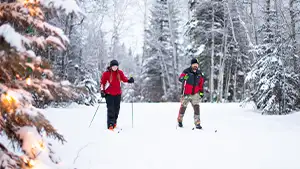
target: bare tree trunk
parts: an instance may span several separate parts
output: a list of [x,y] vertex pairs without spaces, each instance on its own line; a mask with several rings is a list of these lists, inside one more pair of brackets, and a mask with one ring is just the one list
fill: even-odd
[[[223,56],[221,56],[220,60],[219,69],[219,73],[218,86],[218,90],[219,94],[218,95],[218,102],[222,102],[223,94],[223,89],[224,75],[224,71],[225,63],[227,52],[227,42],[228,38],[227,31],[224,30],[223,47]],[[226,23],[224,26],[224,29],[226,29]]]
[[147,25],[147,0],[144,0],[144,17],[143,20],[144,18],[143,24],[144,30],[144,34],[143,38],[144,36],[143,45],[143,54],[142,59],[143,57],[142,61],[143,63],[143,61],[145,58],[144,59],[146,48],[146,38],[145,40],[146,34],[145,36]]
[[294,3],[295,5],[296,0],[289,0],[289,9],[291,21],[290,25],[291,29],[292,48],[292,52],[293,64],[294,71],[298,70],[297,69],[297,60],[295,50],[296,52],[296,42],[297,44],[296,39],[296,17]]
[[190,5],[190,1],[188,0],[186,0],[187,4],[188,18],[187,17],[188,21],[190,21],[191,15]]
[[168,72],[166,67],[165,62],[163,58],[162,52],[160,52],[160,56],[159,57],[161,61],[160,63],[161,63],[162,72],[161,75],[163,86],[162,85],[164,93],[163,96],[166,96],[167,92],[167,87],[166,87],[167,85],[166,78],[168,78],[168,74],[166,77],[166,73]]
[[250,13],[252,24],[253,34],[254,32],[255,45],[259,44],[258,43],[257,32],[255,25],[256,25],[256,21],[253,8],[253,0],[251,0],[250,5]]
[[214,8],[214,3],[212,6],[212,23],[211,27],[212,39],[211,54],[211,66],[210,81],[210,102],[213,102],[214,85],[214,50],[215,46],[214,48],[215,43],[214,38],[215,34],[214,36],[214,17],[215,13]]
[[117,21],[117,0],[113,0],[113,31],[111,41],[111,52],[110,50],[111,55],[110,57],[114,59],[119,59],[115,56],[116,54],[116,50],[115,52],[116,48],[115,50],[116,46],[116,42],[118,34]]
[[[64,52],[62,52],[62,61],[61,65],[62,63],[62,67],[61,74],[62,72],[62,76],[65,80],[66,66],[67,63],[66,58],[68,54],[69,56],[69,48]],[[69,30],[71,27],[70,28],[71,22],[69,22],[70,15],[67,15],[66,20],[65,26],[65,30],[66,34],[68,34],[69,35],[68,38],[70,39],[70,30]]]
[[[266,0],[266,12],[268,16],[267,15],[266,22],[267,31],[271,31],[270,28],[271,30],[270,26],[271,27],[270,23],[270,19],[271,15],[270,17],[271,13],[270,15],[271,9],[271,0]],[[267,43],[270,43],[271,39],[273,39],[271,36],[273,35],[268,34]]]
[[236,98],[237,88],[237,73],[238,69],[237,71],[238,65],[237,60],[238,62],[240,53],[238,52],[236,59],[236,62],[234,74],[234,78],[233,91],[233,101],[236,102]]
[[[229,18],[231,26],[232,34],[235,45],[235,47],[238,47],[239,46],[237,41],[234,27],[232,18],[230,10],[228,3],[227,2],[227,7],[229,14]],[[234,78],[234,94],[233,99],[235,102],[236,98],[236,93],[237,87],[236,89],[237,77],[237,71],[238,65],[239,53],[237,56],[235,69]],[[236,8],[238,8],[237,5]],[[227,92],[229,92],[228,90]],[[229,91],[229,88],[228,89]]]
[[239,10],[239,6],[238,8],[236,0],[234,0],[234,2],[237,12],[239,20],[244,29],[246,33],[248,43],[251,48],[255,47],[254,46],[250,37],[250,36],[246,23],[242,20],[241,15]]
[[168,0],[168,14],[169,26],[171,37],[171,42],[173,49],[172,63],[173,67],[173,82],[175,86],[175,90],[178,91],[179,87],[178,89],[177,74],[178,70],[177,63],[178,58],[177,51],[177,46],[175,42],[176,40],[174,33],[175,33],[174,26],[172,18],[174,14],[173,13],[174,9],[173,10],[172,7],[174,8],[174,3],[173,6],[170,4],[175,2],[170,2],[170,0]]
[[232,64],[232,60],[231,58],[230,64],[227,71],[226,75],[226,79],[225,92],[225,99],[228,100],[229,87],[231,78],[231,70]]
[[113,31],[111,41],[111,57],[116,58],[114,59],[119,59],[116,52],[117,52],[116,45],[119,40],[120,34],[122,27],[122,25],[124,21],[124,17],[127,9],[129,5],[129,1],[123,0],[113,0]]
[[[165,58],[162,56],[165,56],[161,54],[161,59],[163,67],[163,74],[165,74],[166,80],[167,82],[165,84],[165,88],[167,88],[167,86],[171,86],[169,84],[171,81],[169,76],[168,75],[168,71],[169,73],[167,65],[165,61]],[[167,94],[167,91],[164,93]]]
[[[223,48],[223,54],[224,55],[220,56],[219,65],[219,71],[217,91],[218,91],[217,98],[217,102],[222,102],[223,89],[223,85],[222,83],[224,76],[223,78],[224,72],[224,61],[226,56],[227,50],[227,26],[225,18],[226,18],[225,6],[226,5],[224,4],[229,2],[227,1],[223,3],[224,9],[224,16],[223,14],[224,19],[223,34],[222,42]],[[228,11],[229,13],[229,10]]]

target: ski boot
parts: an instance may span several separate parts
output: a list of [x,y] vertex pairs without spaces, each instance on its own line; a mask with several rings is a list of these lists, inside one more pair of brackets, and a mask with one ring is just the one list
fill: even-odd
[[114,127],[111,123],[108,128],[109,130],[113,131],[114,129]]
[[178,127],[181,127],[182,129],[183,125],[181,121],[180,121],[178,121]]
[[194,128],[198,129],[202,129],[202,125],[201,127],[200,122],[199,122],[195,124],[196,127]]
[[183,126],[183,122],[182,124],[183,119],[183,115],[181,114],[179,114],[177,118],[178,126],[178,127],[182,128]]

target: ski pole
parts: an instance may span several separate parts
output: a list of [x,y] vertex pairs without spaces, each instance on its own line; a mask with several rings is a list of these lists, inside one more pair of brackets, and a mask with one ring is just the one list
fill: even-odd
[[[184,99],[185,88],[186,84],[186,80],[184,80],[184,82],[182,84],[182,96],[180,100],[180,101],[181,106]],[[178,121],[176,121],[176,129],[177,131],[178,123],[177,125]],[[177,117],[178,119],[179,115],[179,113]]]
[[103,97],[100,101],[100,102],[94,114],[89,126],[90,127],[93,121],[95,116],[96,116],[98,110],[101,102],[103,99]]
[[183,88],[183,92],[182,94],[184,97],[186,83],[186,80],[184,80]]
[[182,84],[182,93],[180,94],[182,94],[180,102],[182,102],[182,101],[184,98],[185,88],[186,84],[186,80],[184,80],[184,82]]
[[131,104],[132,110],[132,129],[133,127],[133,99]]
[[133,85],[131,85],[132,90],[131,103],[132,115],[132,129],[134,124],[134,119],[133,118],[134,118],[133,114],[134,116],[133,111],[133,104],[134,94]]

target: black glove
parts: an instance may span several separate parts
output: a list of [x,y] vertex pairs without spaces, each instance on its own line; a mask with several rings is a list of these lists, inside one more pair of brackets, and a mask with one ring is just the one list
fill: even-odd
[[133,77],[131,77],[128,79],[128,83],[134,83],[134,81]]
[[101,91],[101,97],[104,98],[106,94],[105,93],[102,89]]

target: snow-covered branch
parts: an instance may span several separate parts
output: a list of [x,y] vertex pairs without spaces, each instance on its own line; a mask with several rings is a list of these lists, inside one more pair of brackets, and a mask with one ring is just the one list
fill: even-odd
[[50,168],[48,161],[52,161],[55,166],[60,160],[55,160],[54,153],[51,147],[51,144],[47,143],[45,137],[51,137],[63,143],[67,140],[60,134],[44,116],[42,110],[37,108],[39,101],[44,101],[55,100],[59,99],[76,97],[76,94],[71,90],[70,86],[57,82],[51,70],[51,67],[47,61],[37,54],[39,49],[46,49],[49,45],[56,49],[65,50],[69,40],[61,29],[46,22],[44,16],[41,5],[51,8],[57,8],[62,9],[66,12],[80,12],[79,8],[74,0],[56,1],[52,0],[48,1],[24,1],[20,0],[12,3],[0,3],[0,18],[1,22],[0,29],[0,106],[0,132],[11,141],[13,148],[21,148],[23,155],[18,156],[11,153],[0,143],[0,168],[22,168],[22,169],[35,167],[40,168]]

